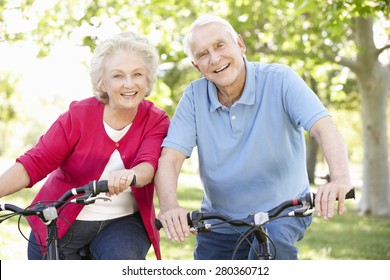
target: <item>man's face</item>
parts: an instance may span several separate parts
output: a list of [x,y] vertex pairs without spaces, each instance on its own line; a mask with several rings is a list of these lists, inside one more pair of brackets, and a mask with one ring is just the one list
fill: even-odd
[[205,78],[211,81],[219,88],[243,88],[245,81],[245,64],[243,58],[246,49],[241,37],[239,35],[236,43],[231,34],[229,33],[226,27],[217,23],[211,23],[195,28],[191,33],[189,39],[189,45],[194,57],[193,63],[196,68]]

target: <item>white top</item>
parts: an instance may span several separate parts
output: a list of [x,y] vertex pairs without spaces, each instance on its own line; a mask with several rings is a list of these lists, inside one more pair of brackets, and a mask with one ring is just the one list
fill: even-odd
[[[118,195],[111,196],[111,202],[98,199],[94,204],[86,205],[78,215],[77,220],[92,221],[96,221],[112,219],[128,215],[138,211],[138,207],[130,187],[126,189],[126,190]],[[119,170],[125,168],[118,150],[115,150],[111,156],[99,180],[108,180],[110,173],[115,170]],[[131,124],[130,124],[121,130],[116,130],[110,127],[104,121],[104,126],[107,134],[113,141],[117,142],[127,133],[130,128]],[[103,197],[107,195],[104,193],[97,196]]]

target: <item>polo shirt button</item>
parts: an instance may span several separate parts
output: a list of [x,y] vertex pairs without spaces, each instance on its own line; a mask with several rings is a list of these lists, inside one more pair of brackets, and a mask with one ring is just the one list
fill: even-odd
[[232,116],[232,120],[235,120],[236,118],[236,116]]
[[115,147],[119,147],[119,143],[114,144],[117,146]]
[[122,159],[125,159],[127,157],[124,155],[123,154]]

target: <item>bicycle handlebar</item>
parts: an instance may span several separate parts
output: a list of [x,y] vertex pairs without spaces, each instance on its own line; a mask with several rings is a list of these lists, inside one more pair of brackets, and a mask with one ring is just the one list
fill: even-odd
[[[73,188],[65,192],[58,200],[44,201],[39,201],[34,204],[29,206],[25,210],[15,205],[5,203],[0,205],[0,212],[6,210],[13,212],[0,216],[0,223],[16,215],[27,217],[28,216],[37,216],[46,226],[47,235],[46,244],[46,257],[50,260],[57,260],[61,259],[59,245],[57,221],[63,205],[71,203],[86,205],[93,203],[98,199],[111,200],[109,197],[97,196],[98,194],[109,191],[108,184],[108,180],[95,181],[91,181],[84,186]],[[136,182],[136,176],[134,175],[130,186],[135,186]],[[82,196],[77,196],[81,194],[85,194]],[[72,197],[76,197],[74,199],[70,200]]]
[[[4,211],[7,210],[19,214],[26,216],[38,216],[42,218],[41,213],[45,219],[49,220],[53,218],[48,218],[49,213],[49,208],[54,209],[52,208],[58,209],[63,205],[68,202],[69,199],[80,194],[86,194],[83,196],[77,197],[70,201],[71,203],[82,204],[86,205],[92,203],[97,199],[96,196],[101,193],[108,192],[108,180],[99,180],[101,181],[94,180],[83,186],[79,187],[73,188],[64,193],[58,200],[48,205],[43,205],[39,203],[32,209],[23,209],[15,205],[5,203],[0,205],[0,211]],[[134,186],[136,183],[136,176],[134,176],[130,186]],[[50,214],[53,215],[53,213]]]
[[[263,225],[271,219],[276,217],[284,210],[290,207],[295,206],[304,206],[300,212],[299,209],[288,214],[291,216],[306,216],[307,210],[310,209],[314,209],[315,199],[316,193],[310,192],[301,196],[284,202],[279,205],[271,210],[267,212],[262,212],[250,214],[244,219],[234,219],[228,216],[221,213],[204,213],[197,211],[192,211],[187,214],[187,219],[188,225],[196,230],[202,230],[207,229],[208,225],[204,225],[203,222],[207,220],[217,219],[228,223],[232,225],[238,226],[251,225]],[[346,199],[355,199],[355,191],[353,187],[345,196]],[[163,227],[160,220],[156,219],[154,224],[159,231]]]
[[[308,208],[314,208],[315,204],[315,199],[316,193],[312,192],[310,192],[297,198],[296,198],[286,201],[268,212],[269,217],[273,218],[274,217],[278,216],[281,212],[287,208],[292,206],[307,205],[310,207]],[[346,199],[354,199],[355,197],[355,191],[353,187],[345,196]]]

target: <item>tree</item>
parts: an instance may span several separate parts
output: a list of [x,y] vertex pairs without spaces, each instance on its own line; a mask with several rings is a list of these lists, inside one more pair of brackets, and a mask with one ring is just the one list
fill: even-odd
[[[363,127],[364,153],[364,183],[361,204],[362,212],[377,215],[390,215],[390,196],[387,127],[387,97],[390,87],[389,66],[380,61],[379,57],[389,49],[389,44],[377,48],[374,43],[373,26],[379,22],[389,21],[389,0],[264,0],[260,1],[244,0],[229,1],[173,0],[126,1],[122,0],[47,1],[51,5],[42,9],[37,8],[37,2],[29,0],[12,1],[4,0],[0,6],[0,40],[18,40],[29,37],[41,45],[41,55],[47,54],[53,42],[63,37],[69,37],[83,27],[88,30],[81,43],[93,47],[99,39],[94,32],[108,19],[114,20],[121,30],[126,30],[133,25],[156,41],[164,71],[161,77],[162,84],[157,87],[161,92],[165,92],[164,100],[172,100],[164,105],[172,113],[185,85],[198,75],[186,61],[181,46],[181,42],[190,23],[203,12],[216,13],[227,18],[243,37],[247,47],[247,55],[250,60],[279,62],[289,64],[303,76],[313,77],[319,85],[338,80],[333,76],[347,68],[355,74],[355,78],[359,86]],[[9,32],[5,23],[11,15],[17,15],[23,20],[31,20],[35,25],[26,33]],[[330,83],[319,88],[319,95],[332,101],[335,96],[339,99],[341,94],[348,100],[350,93],[346,88],[329,94]],[[167,93],[166,86],[171,90]]]
[[390,44],[380,49],[376,48],[373,39],[373,18],[360,16],[352,19],[352,27],[354,34],[354,41],[358,50],[356,58],[354,59],[339,58],[335,57],[335,61],[350,68],[356,74],[361,93],[362,100],[361,104],[363,128],[364,156],[364,185],[361,206],[361,210],[365,213],[371,213],[379,215],[390,215],[390,192],[389,177],[387,123],[387,111],[388,105],[387,96],[390,89],[390,66],[381,64],[378,59],[380,54],[386,49],[390,48]]

